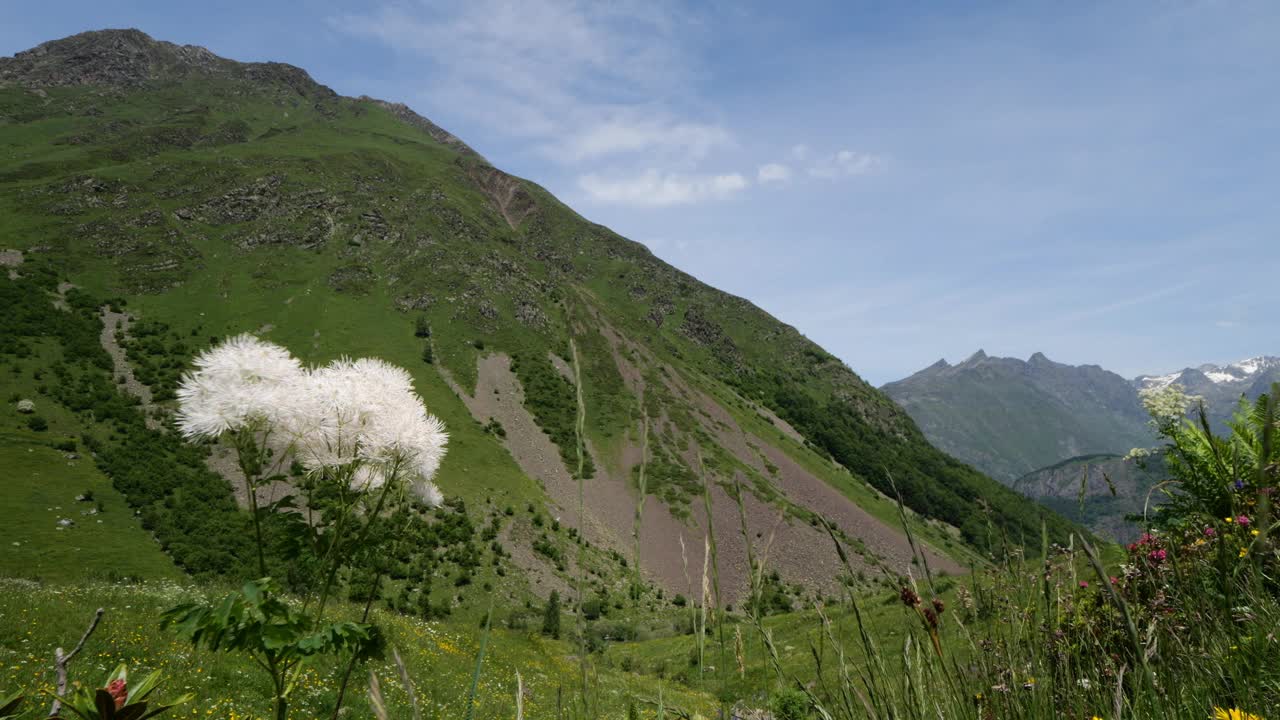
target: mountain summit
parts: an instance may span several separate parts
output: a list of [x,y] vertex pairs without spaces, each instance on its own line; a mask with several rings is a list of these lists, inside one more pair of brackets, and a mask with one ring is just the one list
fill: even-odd
[[[292,65],[227,61],[203,49],[157,41],[134,29],[79,34],[0,60],[0,147],[22,146],[0,172],[0,209],[11,232],[5,254],[12,284],[55,273],[134,317],[103,309],[104,337],[121,364],[111,377],[137,377],[147,410],[162,418],[179,371],[211,339],[249,330],[314,362],[349,354],[381,357],[413,369],[417,390],[449,427],[452,447],[436,480],[446,496],[463,501],[474,523],[493,522],[496,567],[514,566],[536,594],[564,586],[566,545],[584,540],[600,550],[600,577],[617,578],[617,564],[635,545],[644,574],[669,592],[686,591],[681,546],[689,544],[694,578],[702,570],[696,546],[714,529],[726,584],[735,596],[745,585],[739,499],[752,537],[777,537],[772,561],[786,582],[834,592],[840,580],[819,515],[844,534],[868,575],[906,570],[913,555],[888,495],[901,492],[935,568],[960,571],[998,524],[1008,537],[1037,537],[1044,516],[1055,538],[1065,538],[1067,523],[932,446],[905,412],[832,355],[748,301],[713,289],[604,227],[588,222],[537,185],[496,169],[455,137],[401,104],[339,96]],[[128,484],[129,500],[172,514],[182,501],[160,473]],[[70,415],[64,433],[113,435],[87,415]],[[574,430],[579,401],[586,410],[586,440],[581,460]],[[52,406],[59,401],[32,383],[11,390]],[[577,474],[584,478],[585,514],[578,518]]]
[[[79,86],[133,90],[184,82],[239,82],[247,91],[260,92],[269,88],[315,102],[317,111],[325,112],[326,104],[341,99],[332,89],[317,82],[305,70],[285,63],[271,62],[240,62],[223,58],[200,46],[175,44],[156,40],[138,29],[114,29],[88,32],[47,42],[9,58],[0,57],[0,87],[13,86],[40,88]],[[402,104],[361,97],[360,100],[378,104],[406,122],[422,129],[438,141],[465,154],[477,155],[459,139]]]
[[1135,446],[1150,444],[1153,439],[1145,426],[1146,416],[1129,381],[1095,365],[1071,366],[1055,362],[1039,351],[1026,360],[1004,357],[991,357],[981,350],[953,367],[944,361],[881,388],[913,417],[934,445],[1009,484],[1028,472],[1074,456],[1101,453],[1122,453]]
[[1162,388],[1177,383],[1182,384],[1187,387],[1203,387],[1206,382],[1225,389],[1239,390],[1245,392],[1260,381],[1270,385],[1269,379],[1275,376],[1280,369],[1280,357],[1272,356],[1259,356],[1226,365],[1206,364],[1163,375],[1140,375],[1132,381],[1140,389]]
[[1039,351],[1025,359],[990,357],[981,350],[954,366],[942,360],[902,380],[885,385],[882,389],[910,413],[934,445],[1009,484],[1028,473],[1080,456],[1123,455],[1134,447],[1146,447],[1154,442],[1138,391],[1180,384],[1191,394],[1204,397],[1210,418],[1220,430],[1235,411],[1241,398],[1255,398],[1280,380],[1280,357],[1260,356],[1225,365],[1208,364],[1163,375],[1143,375],[1129,381],[1096,365],[1069,366],[1055,362]]

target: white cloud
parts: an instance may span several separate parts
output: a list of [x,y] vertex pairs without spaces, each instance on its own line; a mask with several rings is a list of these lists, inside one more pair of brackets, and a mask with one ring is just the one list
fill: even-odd
[[619,153],[632,153],[655,150],[671,151],[692,159],[704,158],[710,150],[731,144],[730,134],[722,127],[715,125],[654,119],[634,120],[619,118],[605,121],[591,127],[556,146],[558,151],[574,161],[588,160]]
[[614,155],[663,153],[681,161],[696,160],[731,141],[730,132],[718,124],[693,119],[679,108],[699,104],[690,86],[698,64],[684,51],[686,28],[697,24],[685,21],[684,12],[659,0],[594,3],[575,0],[472,0],[463,4],[439,0],[424,0],[414,3],[385,2],[370,9],[329,18],[330,25],[340,31],[374,40],[400,52],[423,58],[424,95],[434,106],[476,121],[503,135],[528,139],[549,158],[575,164]]
[[579,187],[594,201],[607,204],[653,207],[693,204],[706,201],[725,199],[749,186],[748,180],[738,173],[711,175],[688,175],[660,172],[654,168],[633,177],[606,177],[593,173],[581,176],[578,180]]
[[795,160],[800,161],[806,160],[809,155],[809,149],[807,145],[803,144],[797,144],[792,147],[790,153],[791,157]]
[[813,177],[823,179],[833,179],[868,174],[883,168],[884,160],[879,156],[847,150],[842,150],[834,154],[822,158],[809,167],[808,172]]
[[775,183],[784,183],[790,180],[792,172],[789,166],[777,163],[769,163],[758,167],[757,180],[759,184]]

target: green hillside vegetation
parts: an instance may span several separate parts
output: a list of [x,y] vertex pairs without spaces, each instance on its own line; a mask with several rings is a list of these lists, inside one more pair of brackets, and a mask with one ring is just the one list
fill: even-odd
[[[1156,533],[1125,555],[1110,547],[1094,567],[1082,529],[933,447],[907,413],[793,328],[664,264],[644,248],[580,217],[536,185],[505,174],[429,121],[378,100],[341,98],[289,65],[234,63],[125,30],[74,37],[0,63],[0,228],[6,263],[0,274],[0,391],[8,400],[0,427],[5,560],[0,561],[0,686],[48,699],[53,649],[76,641],[97,606],[108,612],[72,673],[89,688],[120,662],[165,672],[167,692],[197,695],[173,715],[228,717],[378,716],[367,673],[376,674],[392,717],[413,716],[391,650],[401,653],[426,717],[511,717],[518,701],[527,718],[702,717],[772,708],[775,717],[1038,718],[1066,706],[1074,717],[1203,717],[1216,702],[1263,709],[1276,701],[1275,571],[1265,488],[1275,486],[1272,444],[1231,445],[1249,485],[1224,499],[1207,488],[1227,483],[1201,454],[1176,467],[1194,497],[1157,518]],[[298,463],[249,478],[272,493],[254,495],[230,466],[259,450],[234,431],[217,440],[184,440],[175,423],[175,390],[197,355],[244,331],[286,348],[307,364],[373,356],[410,371],[413,389],[449,431],[448,453],[434,478],[445,498],[434,508],[406,491],[375,505],[337,470],[305,472]],[[637,585],[629,526],[580,527],[576,499],[618,478],[625,496],[594,498],[603,519],[635,502],[641,422],[649,429],[644,483],[659,527],[688,546],[675,582],[646,556]],[[516,432],[474,408],[492,399],[482,363],[507,356],[553,471],[534,478]],[[829,506],[848,497],[860,514],[839,528]],[[1245,515],[1265,531],[1256,542],[1242,523],[1216,520]],[[1213,554],[1194,543],[1216,521]],[[786,551],[773,549],[774,532],[792,532]],[[124,313],[129,327],[101,336]]]
[[[165,325],[185,341],[269,327],[269,336],[315,361],[339,354],[372,354],[421,369],[422,345],[411,341],[412,312],[427,317],[434,358],[468,389],[474,386],[477,356],[497,350],[517,357],[533,412],[565,453],[563,392],[544,366],[548,352],[564,356],[570,334],[579,340],[593,448],[613,448],[636,417],[638,400],[627,398],[608,344],[590,328],[599,319],[711,388],[721,384],[779,413],[825,454],[880,491],[891,494],[890,473],[909,508],[960,527],[966,542],[982,546],[989,538],[983,517],[1012,537],[1037,533],[1042,513],[1032,505],[933,449],[905,415],[830,355],[749,303],[720,293],[654,258],[645,248],[585,221],[540,188],[497,171],[456,141],[443,142],[375,100],[340,98],[287,65],[188,67],[147,38],[124,34],[110,37],[79,36],[66,42],[138,45],[163,66],[155,79],[106,77],[87,85],[62,83],[57,58],[10,71],[41,79],[40,97],[14,81],[0,89],[0,114],[7,118],[0,145],[12,160],[0,177],[0,231],[17,250],[45,257],[75,283],[99,295],[126,295],[143,332]],[[427,367],[420,375],[428,401],[456,428],[471,424],[442,408],[459,407]],[[138,368],[166,398],[182,349]],[[452,456],[489,466],[493,442],[471,442],[463,432]],[[503,477],[498,471],[492,486],[531,498],[534,489]],[[1050,514],[1051,532],[1063,538],[1067,526]]]
[[1149,456],[1136,458],[1105,454],[1071,458],[1028,474],[1016,480],[1012,487],[1070,519],[1108,538],[1127,543],[1136,538],[1144,525],[1140,519],[1144,511],[1153,515],[1165,499],[1164,493],[1155,489],[1158,484],[1171,478],[1164,464],[1164,453],[1157,452]]

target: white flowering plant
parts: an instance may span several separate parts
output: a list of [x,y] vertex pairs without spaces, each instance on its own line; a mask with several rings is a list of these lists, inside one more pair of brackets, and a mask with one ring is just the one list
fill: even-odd
[[[287,711],[288,674],[300,672],[306,659],[321,653],[347,653],[352,665],[369,654],[377,635],[370,626],[346,623],[322,624],[342,568],[379,555],[369,546],[393,540],[384,533],[373,533],[387,513],[411,496],[428,505],[439,505],[443,498],[432,481],[444,455],[448,438],[442,422],[428,413],[407,371],[377,359],[340,359],[320,367],[306,367],[284,348],[249,335],[238,335],[200,354],[178,388],[177,428],[192,441],[224,441],[235,449],[255,532],[259,578],[217,604],[198,603],[176,607],[165,617],[194,643],[276,659],[265,664],[276,690],[277,718]],[[270,575],[263,525],[267,516],[284,517],[276,511],[298,508],[292,494],[261,507],[259,489],[284,476],[286,467],[300,468],[303,509],[279,525],[293,534],[287,565],[314,568],[320,588],[295,609],[277,598],[282,585]],[[235,617],[256,619],[251,623],[234,619],[227,609],[241,608]],[[373,588],[381,581],[381,568],[373,569]],[[333,642],[313,643],[315,637],[331,638]]]
[[279,586],[268,577],[245,584],[240,592],[215,605],[197,602],[181,604],[165,612],[162,624],[174,626],[177,632],[197,646],[213,650],[226,650],[246,653],[270,674],[276,699],[276,717],[281,720],[287,717],[287,700],[293,685],[291,676],[309,658],[324,654],[349,653],[354,661],[381,657],[385,644],[378,627],[362,623],[337,622],[317,627],[314,619],[282,600]]

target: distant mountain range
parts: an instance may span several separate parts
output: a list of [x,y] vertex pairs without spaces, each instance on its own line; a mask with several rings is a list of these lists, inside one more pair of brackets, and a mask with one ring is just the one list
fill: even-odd
[[1155,443],[1138,391],[1180,383],[1189,394],[1203,397],[1214,425],[1220,429],[1235,410],[1240,397],[1255,398],[1280,379],[1280,357],[1261,356],[1226,365],[1208,364],[1160,375],[1142,375],[1130,380],[1095,365],[1073,366],[1057,363],[1038,352],[1025,361],[1014,358],[991,357],[981,350],[955,366],[943,360],[902,380],[885,385],[882,389],[908,412],[936,446],[1009,484],[1032,471],[1085,455],[1126,453],[1131,448]]
[[[1212,425],[1221,432],[1242,397],[1255,398],[1280,380],[1280,357],[1260,356],[1225,365],[1208,364],[1162,375],[1142,375],[1130,380],[1095,365],[1072,366],[1054,362],[1039,352],[1026,359],[991,357],[981,350],[955,366],[942,360],[902,380],[890,383],[881,388],[908,412],[935,446],[1059,511],[1111,536],[1123,536],[1124,513],[1140,511],[1147,488],[1162,476],[1162,463],[1140,469],[1121,459],[1130,449],[1157,444],[1141,402],[1140,390],[1181,384],[1189,394],[1203,397]],[[1079,509],[1080,483],[1087,472],[1086,508]],[[1117,487],[1113,497],[1106,479]]]
[[955,366],[942,360],[906,379],[884,385],[883,390],[907,411],[936,446],[1007,484],[1030,472],[1068,458],[1094,454],[1121,454],[1136,446],[1150,446],[1155,440],[1146,424],[1146,417],[1133,382],[1095,365],[1072,366],[1054,362],[1038,352],[1025,361],[1013,358],[990,357],[981,350]]
[[1136,388],[1143,389],[1164,387],[1174,384],[1181,384],[1189,394],[1203,397],[1211,419],[1221,428],[1222,423],[1232,415],[1241,396],[1255,398],[1268,391],[1272,384],[1280,381],[1280,356],[1260,356],[1221,366],[1208,364],[1163,375],[1141,375],[1133,381]]

